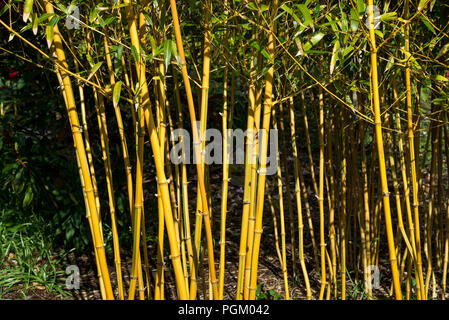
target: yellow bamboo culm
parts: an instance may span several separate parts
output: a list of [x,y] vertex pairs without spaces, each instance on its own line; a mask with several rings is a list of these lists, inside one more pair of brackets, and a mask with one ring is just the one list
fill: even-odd
[[[256,216],[253,247],[251,260],[250,286],[249,291],[249,299],[254,300],[256,296],[258,263],[259,257],[259,251],[261,239],[265,187],[268,143],[268,138],[270,127],[271,110],[273,103],[273,90],[274,66],[272,65],[268,70],[265,77],[264,109],[263,124],[261,131],[261,149],[259,153],[260,166],[258,172],[258,184],[257,195]],[[273,63],[275,57],[275,42],[274,35],[276,32],[276,22],[274,19],[278,9],[278,0],[274,0],[270,7],[271,16],[273,21],[268,39],[267,51]]]
[[[110,300],[114,300],[106,259],[104,241],[100,231],[99,216],[96,205],[93,191],[92,180],[90,175],[86,153],[83,140],[80,129],[81,128],[77,114],[74,96],[69,76],[65,70],[60,70],[66,97],[68,114],[77,155],[80,160],[80,164],[85,187],[85,191],[87,196],[91,219],[92,219],[93,237],[94,245],[97,250],[99,267],[102,275],[106,293],[106,299]],[[56,24],[53,28],[53,42],[58,62],[62,66],[67,70],[68,67],[58,27]],[[44,2],[47,13],[54,14],[52,2],[45,0]]]
[[368,0],[369,35],[371,51],[371,81],[373,97],[375,124],[375,131],[379,161],[379,171],[383,196],[383,205],[388,244],[393,282],[395,295],[397,300],[402,300],[402,296],[396,256],[393,231],[391,217],[389,195],[384,152],[383,143],[382,128],[380,104],[377,63],[377,50],[374,25],[374,11],[373,0]]
[[[201,206],[204,219],[208,256],[210,279],[212,286],[214,297],[218,298],[218,282],[216,277],[211,226],[209,206],[206,193],[203,170],[202,171],[203,155],[201,154],[200,147],[201,142],[199,139],[193,99],[192,93],[190,85],[190,81],[187,70],[179,21],[175,0],[170,0],[172,16],[174,25],[177,48],[181,62],[181,68],[186,92],[191,123],[192,128],[194,149],[195,158],[197,161],[197,167],[198,183],[200,191]],[[190,295],[191,299],[194,295],[191,291]]]
[[[153,151],[160,194],[157,196],[162,197],[164,212],[164,217],[167,230],[170,247],[171,255],[179,297],[182,301],[188,299],[188,295],[186,289],[184,279],[183,270],[180,258],[180,252],[177,243],[173,220],[167,180],[165,176],[164,167],[162,160],[163,155],[160,149],[160,144],[153,117],[149,107],[149,93],[145,73],[145,66],[142,57],[139,55],[139,61],[135,61],[140,88],[140,98],[141,112],[139,121],[143,123],[140,125],[141,131],[145,120],[150,137],[151,146]],[[127,16],[132,45],[133,45],[139,54],[140,51],[140,42],[137,27],[137,20],[130,7],[130,0],[123,1],[128,4]],[[138,199],[136,195],[135,201],[142,201],[141,193]],[[136,214],[135,221],[139,218],[139,214]],[[135,287],[135,279],[130,278],[134,283]],[[137,207],[137,211],[142,208]],[[138,228],[135,224],[135,230]],[[138,250],[136,248],[133,252]],[[129,288],[132,290],[133,286]]]

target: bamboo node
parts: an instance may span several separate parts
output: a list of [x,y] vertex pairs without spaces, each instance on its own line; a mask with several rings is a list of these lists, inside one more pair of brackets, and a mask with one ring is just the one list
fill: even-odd
[[385,197],[389,197],[390,196],[390,192],[383,192],[383,196]]

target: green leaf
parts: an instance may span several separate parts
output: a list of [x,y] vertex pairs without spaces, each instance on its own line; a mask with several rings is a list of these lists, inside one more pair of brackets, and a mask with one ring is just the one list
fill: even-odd
[[55,15],[54,13],[45,13],[39,17],[37,21],[38,24],[42,23],[45,19],[46,20]]
[[62,3],[56,2],[56,4],[60,10],[66,14],[67,14],[67,9]]
[[23,21],[26,23],[32,10],[33,2],[33,0],[25,0],[23,8]]
[[436,35],[436,32],[432,25],[422,16],[421,17],[420,16],[421,20],[427,28],[429,30],[434,34]]
[[89,22],[92,23],[94,22],[98,15],[99,11],[99,9],[95,7],[95,8],[92,9],[89,14]]
[[29,186],[25,194],[22,204],[24,208],[28,207],[30,204],[33,198],[33,192],[31,186]]
[[258,11],[258,9],[254,2],[250,2],[248,5],[248,6],[251,10]]
[[87,80],[90,80],[95,73],[96,73],[103,63],[105,61],[101,61],[101,62],[96,63],[92,68],[88,77]]
[[366,6],[364,0],[358,0],[357,3],[357,11],[359,15],[360,16],[364,14],[366,9]]
[[320,32],[316,32],[308,42],[303,45],[303,49],[306,53],[312,49],[325,35],[324,33]]
[[298,4],[297,6],[301,12],[304,18],[304,24],[307,26],[313,26],[313,19],[311,15],[309,10],[305,4]]
[[118,106],[118,103],[120,98],[122,83],[121,81],[117,82],[116,82],[113,89],[113,106],[116,107]]
[[3,7],[0,11],[0,16],[4,14],[9,8],[10,5],[4,2],[5,3]]
[[441,49],[436,57],[436,59],[438,59],[442,56],[446,54],[449,50],[449,43],[445,44],[447,45],[444,45],[442,49]]
[[47,44],[50,49],[54,36],[54,27],[49,25],[47,25],[46,28],[46,32]]
[[444,76],[440,75],[436,75],[434,78],[434,80],[438,81],[442,81],[447,82],[449,81],[449,79]]
[[340,47],[340,41],[337,39],[334,44],[333,51],[332,50],[332,55],[330,63],[330,73],[332,76],[338,57],[338,55]]
[[389,13],[385,13],[380,16],[380,20],[384,22],[392,21],[397,19],[397,13],[395,12],[387,12]]
[[351,8],[350,13],[350,25],[351,29],[353,32],[357,31],[357,30],[359,26],[359,22],[358,15],[354,10],[355,9]]
[[177,50],[177,46],[175,42],[176,41],[171,41],[171,49],[170,47],[173,57],[174,55],[176,59],[178,64],[180,65],[182,64],[181,59],[179,55]]
[[170,39],[166,39],[168,40],[165,40],[163,45],[164,51],[164,60],[165,68],[167,71],[170,61],[171,61],[171,57],[172,53],[171,48],[172,47],[171,42],[172,40]]
[[418,10],[421,10],[426,4],[427,3],[431,1],[427,0],[420,0],[418,7]]
[[284,4],[280,8],[286,12],[293,17],[296,22],[300,25],[302,25],[302,23],[299,17],[295,14],[291,8]]
[[123,45],[119,45],[118,47],[117,45],[117,59],[120,60],[121,60],[123,53],[123,49],[124,49]]
[[131,53],[133,58],[135,62],[139,63],[139,54],[135,46],[133,44],[131,47]]
[[59,16],[55,15],[55,17],[54,15],[48,24],[49,26],[53,27],[59,22],[60,18]]

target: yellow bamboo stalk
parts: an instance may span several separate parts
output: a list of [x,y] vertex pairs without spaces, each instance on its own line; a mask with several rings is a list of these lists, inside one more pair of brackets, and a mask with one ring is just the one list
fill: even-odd
[[302,213],[302,207],[300,190],[301,188],[300,180],[301,166],[299,162],[297,147],[296,136],[295,124],[294,103],[293,97],[290,97],[288,101],[289,111],[290,115],[292,152],[294,160],[295,191],[297,209],[298,219],[298,249],[299,247],[298,256],[299,260],[302,270],[307,293],[307,298],[310,299],[312,298],[310,283],[305,263],[304,255],[303,231],[304,227]]
[[[285,300],[290,300],[290,296],[288,284],[287,264],[286,253],[286,244],[285,221],[284,215],[283,194],[283,188],[281,167],[279,164],[277,167],[277,179],[279,199],[280,228],[281,230],[281,248],[282,252],[280,260],[284,283]],[[275,108],[272,108],[273,127],[276,131],[278,128],[277,124]],[[281,119],[280,127],[282,131],[281,134],[284,138],[284,130]],[[277,163],[280,164],[279,151],[277,155]],[[280,104],[279,109],[282,116],[282,104]],[[285,139],[283,139],[283,147],[286,148]],[[287,195],[289,198],[289,188],[287,188]],[[287,180],[289,176],[288,173],[286,173]],[[278,247],[278,242],[276,239],[276,244]],[[277,229],[275,226],[275,230],[277,233]],[[290,207],[290,212],[291,210],[291,204]],[[285,163],[285,168],[287,167]],[[272,215],[275,217],[275,214]],[[292,217],[292,213],[290,216]],[[288,180],[287,185],[288,187]]]
[[[223,83],[223,100],[222,123],[222,129],[223,135],[222,144],[223,155],[222,153],[223,161],[222,194],[221,199],[221,214],[220,247],[219,279],[219,300],[223,300],[224,281],[225,263],[226,227],[227,203],[228,193],[229,171],[228,142],[228,105],[227,101],[228,83],[228,65],[226,64],[224,72]],[[226,36],[225,32],[225,44],[227,41]],[[226,5],[227,1],[225,1]]]
[[[273,92],[274,64],[268,70],[266,74],[265,81],[264,106],[263,126],[261,131],[262,135],[261,140],[261,150],[259,154],[260,166],[258,172],[258,187],[257,194],[256,217],[253,248],[251,260],[251,269],[250,280],[249,297],[252,301],[255,299],[257,284],[257,276],[259,253],[261,239],[265,184],[266,178],[267,153],[268,147],[268,137],[270,128],[271,110],[273,103]],[[272,24],[268,40],[267,51],[272,61],[274,62],[275,56],[275,40],[274,35],[276,32],[276,22],[274,19],[278,9],[278,0],[274,0],[271,4],[271,10]]]
[[389,196],[387,177],[386,172],[385,159],[383,145],[382,126],[380,106],[378,77],[377,62],[377,51],[374,26],[374,13],[373,0],[368,0],[369,20],[369,35],[371,47],[371,77],[373,92],[374,111],[376,140],[377,144],[379,163],[379,170],[382,188],[385,220],[390,258],[391,268],[393,280],[396,299],[401,300],[402,296],[398,272],[397,262],[395,250],[393,230],[392,227]]
[[[187,171],[185,161],[181,161],[181,172],[182,204],[183,216],[184,230],[183,239],[186,243],[190,270],[190,274],[192,281],[195,274],[196,276],[197,263],[195,259],[194,260],[194,255],[191,236],[190,225],[189,209],[188,204],[188,190]],[[183,115],[181,107],[181,103],[179,89],[179,85],[176,70],[172,67],[172,72],[174,81],[176,102],[177,102],[178,128],[182,129],[183,125]],[[182,135],[180,137],[180,143],[184,143]],[[190,289],[188,293],[190,296]]]
[[[179,250],[177,246],[176,237],[173,222],[173,217],[171,209],[167,180],[165,176],[164,167],[162,161],[163,156],[160,149],[160,143],[157,134],[152,113],[149,109],[149,96],[148,87],[146,81],[144,60],[139,56],[139,61],[136,61],[136,67],[140,88],[140,92],[141,104],[144,110],[140,115],[140,121],[145,120],[150,137],[151,146],[153,151],[159,188],[164,208],[164,217],[167,228],[168,237],[170,245],[171,256],[174,269],[179,298],[185,301],[188,297],[185,286],[182,267]],[[130,0],[124,0],[127,5],[127,16],[132,45],[136,48],[137,52],[140,53],[140,42],[137,30],[137,23],[136,18],[130,9]]]
[[248,219],[250,212],[251,180],[251,166],[250,161],[252,156],[254,145],[254,114],[256,101],[256,97],[254,61],[255,60],[251,59],[250,66],[250,71],[248,97],[247,133],[246,141],[245,166],[245,177],[243,199],[243,207],[242,220],[240,232],[239,262],[238,269],[238,276],[237,285],[236,300],[242,300],[244,296],[245,267],[247,246],[248,232]]
[[[181,69],[187,96],[190,117],[193,135],[194,150],[197,163],[197,170],[198,180],[201,198],[202,214],[204,218],[205,227],[209,262],[209,267],[210,277],[213,289],[213,293],[214,297],[218,298],[218,288],[215,269],[213,248],[213,244],[208,202],[206,192],[202,167],[203,159],[199,148],[201,143],[198,136],[198,132],[195,113],[192,93],[190,85],[190,81],[187,70],[183,46],[176,4],[176,0],[170,0],[172,16],[175,30],[175,34],[178,52],[181,60]],[[194,297],[195,295],[190,294],[190,298]]]
[[[97,249],[99,266],[104,282],[106,294],[106,299],[114,300],[114,297],[110,281],[104,246],[104,241],[100,232],[99,221],[99,214],[96,207],[95,198],[93,193],[92,180],[89,171],[83,139],[80,130],[80,126],[73,92],[69,76],[65,70],[60,70],[61,75],[66,95],[68,114],[75,146],[80,162],[83,178],[89,205],[94,237],[94,245]],[[55,48],[58,63],[67,69],[68,67],[58,27],[56,24],[54,28],[53,44]],[[44,0],[45,8],[48,13],[54,14],[53,6],[50,1]]]

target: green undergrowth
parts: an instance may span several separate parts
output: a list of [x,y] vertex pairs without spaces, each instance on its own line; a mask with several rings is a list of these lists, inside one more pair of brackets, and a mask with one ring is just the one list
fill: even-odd
[[64,271],[65,259],[68,253],[61,249],[58,253],[51,246],[50,238],[44,234],[44,221],[36,219],[32,221],[19,224],[13,224],[6,211],[2,210],[0,216],[0,299],[20,299],[33,298],[34,292],[38,292],[40,296],[47,297],[48,296],[64,298],[71,294],[64,290],[66,276]]

